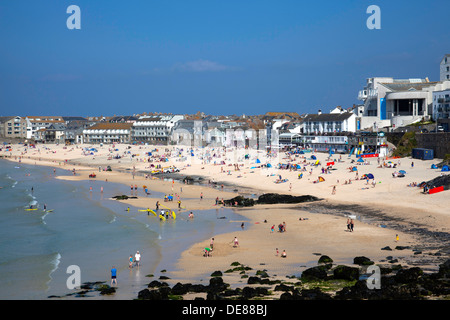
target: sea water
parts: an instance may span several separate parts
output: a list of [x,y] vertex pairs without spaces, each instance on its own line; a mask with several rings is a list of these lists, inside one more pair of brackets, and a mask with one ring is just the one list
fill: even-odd
[[[193,244],[218,234],[237,230],[240,226],[229,221],[244,219],[229,209],[195,211],[195,220],[187,219],[187,212],[179,212],[176,220],[170,219],[162,222],[152,214],[140,211],[135,207],[130,207],[130,211],[126,210],[128,206],[110,198],[116,195],[131,194],[130,186],[98,180],[72,181],[57,179],[56,176],[72,175],[69,166],[59,169],[0,160],[0,299],[45,299],[51,295],[62,296],[73,292],[67,285],[67,280],[71,275],[68,270],[69,266],[79,266],[81,283],[103,281],[109,284],[111,267],[115,266],[118,271],[118,289],[113,298],[135,298],[151,279],[145,276],[151,274],[158,275],[162,269],[173,270],[174,264],[182,252]],[[141,267],[130,270],[128,266],[129,255],[134,255],[138,250],[141,254]],[[158,197],[162,200],[164,195],[150,190],[152,197]],[[144,197],[143,191],[137,190],[137,197]],[[31,206],[39,208],[33,211],[24,210]],[[52,212],[44,212],[44,205]]]

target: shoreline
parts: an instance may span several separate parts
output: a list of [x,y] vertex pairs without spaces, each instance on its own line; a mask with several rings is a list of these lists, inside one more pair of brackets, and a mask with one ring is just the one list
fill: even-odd
[[[383,192],[383,200],[378,202],[366,192],[361,199],[329,196],[331,192],[321,186],[320,190],[310,188],[309,194],[321,197],[321,201],[299,204],[258,205],[244,208],[228,207],[250,220],[243,230],[225,234],[215,235],[215,246],[213,257],[207,258],[201,256],[201,248],[209,245],[210,238],[195,244],[181,253],[181,257],[175,264],[177,270],[167,272],[171,282],[190,282],[196,279],[203,278],[214,271],[227,269],[232,262],[238,261],[255,269],[259,267],[267,269],[269,274],[276,274],[283,277],[301,272],[306,265],[315,264],[317,258],[314,253],[324,254],[343,264],[349,263],[355,256],[365,255],[373,260],[384,260],[387,255],[397,256],[406,265],[422,265],[431,270],[436,270],[438,262],[449,256],[449,216],[439,210],[449,203],[447,199],[438,206],[428,199],[421,202],[391,201],[397,194],[390,195]],[[291,194],[284,187],[262,184],[257,188],[246,180],[233,179],[218,179],[217,174],[188,170],[171,175],[175,182],[158,179],[147,179],[139,174],[132,177],[131,167],[123,169],[123,163],[119,166],[111,165],[113,172],[98,172],[94,171],[102,161],[86,165],[78,158],[72,158],[63,167],[75,167],[77,172],[87,176],[68,176],[64,179],[88,180],[88,172],[92,171],[98,175],[98,181],[103,178],[111,182],[147,184],[150,190],[165,193],[179,193],[182,197],[182,203],[186,210],[202,210],[214,208],[213,202],[216,197],[229,199],[239,194],[246,195],[268,193],[274,191],[281,194]],[[160,199],[149,197],[120,201],[138,207],[153,206],[156,201],[166,204]],[[203,181],[214,179],[213,184],[184,184],[180,181],[184,176],[203,177]],[[349,214],[361,216],[356,222],[355,232],[351,233],[345,231],[346,219]],[[61,159],[56,162],[22,158],[22,161],[41,165],[61,167]],[[287,221],[287,233],[270,232],[271,224],[277,225],[283,221]],[[226,275],[223,280],[239,286],[243,282],[239,277]],[[381,247],[398,245],[412,248],[403,250],[381,251]],[[235,249],[227,247],[234,237],[238,236],[240,247]],[[289,258],[283,259],[274,255],[276,246],[280,252],[285,249]],[[176,210],[176,201],[167,205],[171,210]],[[313,248],[299,248],[300,243],[306,246],[314,245]],[[395,243],[395,234],[400,234],[400,241]],[[223,180],[224,190],[216,188]],[[145,174],[141,168],[135,168],[137,173]],[[445,199],[442,192],[436,199]],[[204,198],[200,201],[199,194],[204,193]],[[326,239],[333,236],[333,244]],[[308,220],[298,220],[299,216]],[[392,184],[391,189],[398,188]],[[303,192],[299,190],[296,195]],[[417,254],[419,250],[424,253]]]

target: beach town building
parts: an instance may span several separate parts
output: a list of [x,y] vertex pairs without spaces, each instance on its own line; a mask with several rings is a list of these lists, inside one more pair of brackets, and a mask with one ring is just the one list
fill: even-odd
[[348,112],[347,110],[341,109],[340,112],[334,111],[331,113],[326,114],[321,112],[321,110],[316,114],[308,114],[303,118],[301,132],[305,134],[337,133],[342,132],[356,132],[357,128],[357,118],[356,114],[352,112]]
[[450,118],[450,89],[446,89],[448,90],[434,91],[433,94],[433,110],[432,117],[435,122],[439,119],[446,119]]
[[5,138],[12,138],[27,139],[27,123],[26,119],[19,116],[8,116],[4,117],[0,117],[0,137]]
[[450,80],[450,54],[445,54],[440,63],[440,81],[443,81]]
[[161,115],[159,116],[142,116],[137,119],[133,124],[131,134],[131,141],[135,142],[139,142],[153,144],[168,145],[170,142],[170,138],[173,128],[176,126],[177,122],[184,119],[184,115]]
[[375,77],[367,79],[366,86],[358,94],[358,99],[363,101],[364,105],[359,127],[363,130],[370,128],[377,128],[392,127],[393,129],[405,126],[423,120],[427,120],[432,117],[433,109],[433,91],[440,91],[450,88],[450,81],[445,80],[440,82],[431,82],[426,78],[396,79],[389,77]]
[[101,123],[98,123],[90,127],[83,130],[83,137],[84,143],[91,144],[98,144],[103,143],[107,144],[118,143],[130,143],[131,139],[131,129],[134,123],[114,123],[105,122]]
[[[49,127],[50,125],[59,123],[63,125],[64,121],[63,117],[57,116],[26,116],[27,126],[27,139],[36,139],[36,132],[39,130],[44,129]],[[41,139],[41,136],[39,136],[39,139]]]

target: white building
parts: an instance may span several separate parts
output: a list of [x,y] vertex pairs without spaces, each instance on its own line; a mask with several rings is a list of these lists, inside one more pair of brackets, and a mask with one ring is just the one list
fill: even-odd
[[431,117],[433,110],[433,91],[450,88],[450,81],[438,82],[430,82],[428,78],[422,79],[397,79],[386,77],[376,77],[367,79],[367,83],[363,90],[359,91],[358,99],[364,101],[364,110],[362,115],[360,128],[365,129],[370,128],[375,126],[379,128],[386,127],[400,127]]
[[90,144],[98,144],[103,143],[107,144],[116,143],[129,143],[130,141],[132,123],[99,123],[88,128],[83,130],[84,142]]
[[171,136],[172,130],[178,121],[184,119],[184,115],[170,115],[166,116],[144,116],[140,117],[137,121],[135,121],[132,128],[131,139],[133,141],[150,143],[151,144],[168,144]]
[[442,119],[446,119],[450,118],[450,89],[439,91],[434,91],[433,94],[433,120]]
[[343,111],[337,114],[337,112],[326,114],[320,112],[317,114],[310,114],[306,116],[303,120],[302,127],[302,132],[305,134],[319,134],[326,133],[349,132],[356,132],[357,128],[356,114],[352,112]]
[[55,116],[28,116],[26,117],[27,125],[27,139],[36,138],[36,132],[39,130],[48,128],[50,125],[55,124],[63,124],[65,123],[63,117]]
[[440,65],[440,81],[443,81],[450,80],[450,54],[446,54],[442,59]]

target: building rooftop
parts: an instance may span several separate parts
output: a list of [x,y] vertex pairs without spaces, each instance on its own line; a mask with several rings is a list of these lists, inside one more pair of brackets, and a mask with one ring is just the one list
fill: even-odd
[[316,121],[320,122],[337,121],[343,121],[349,118],[353,115],[355,115],[354,113],[350,112],[344,112],[342,113],[333,113],[325,114],[327,113],[317,114],[309,114],[302,120],[307,121]]

